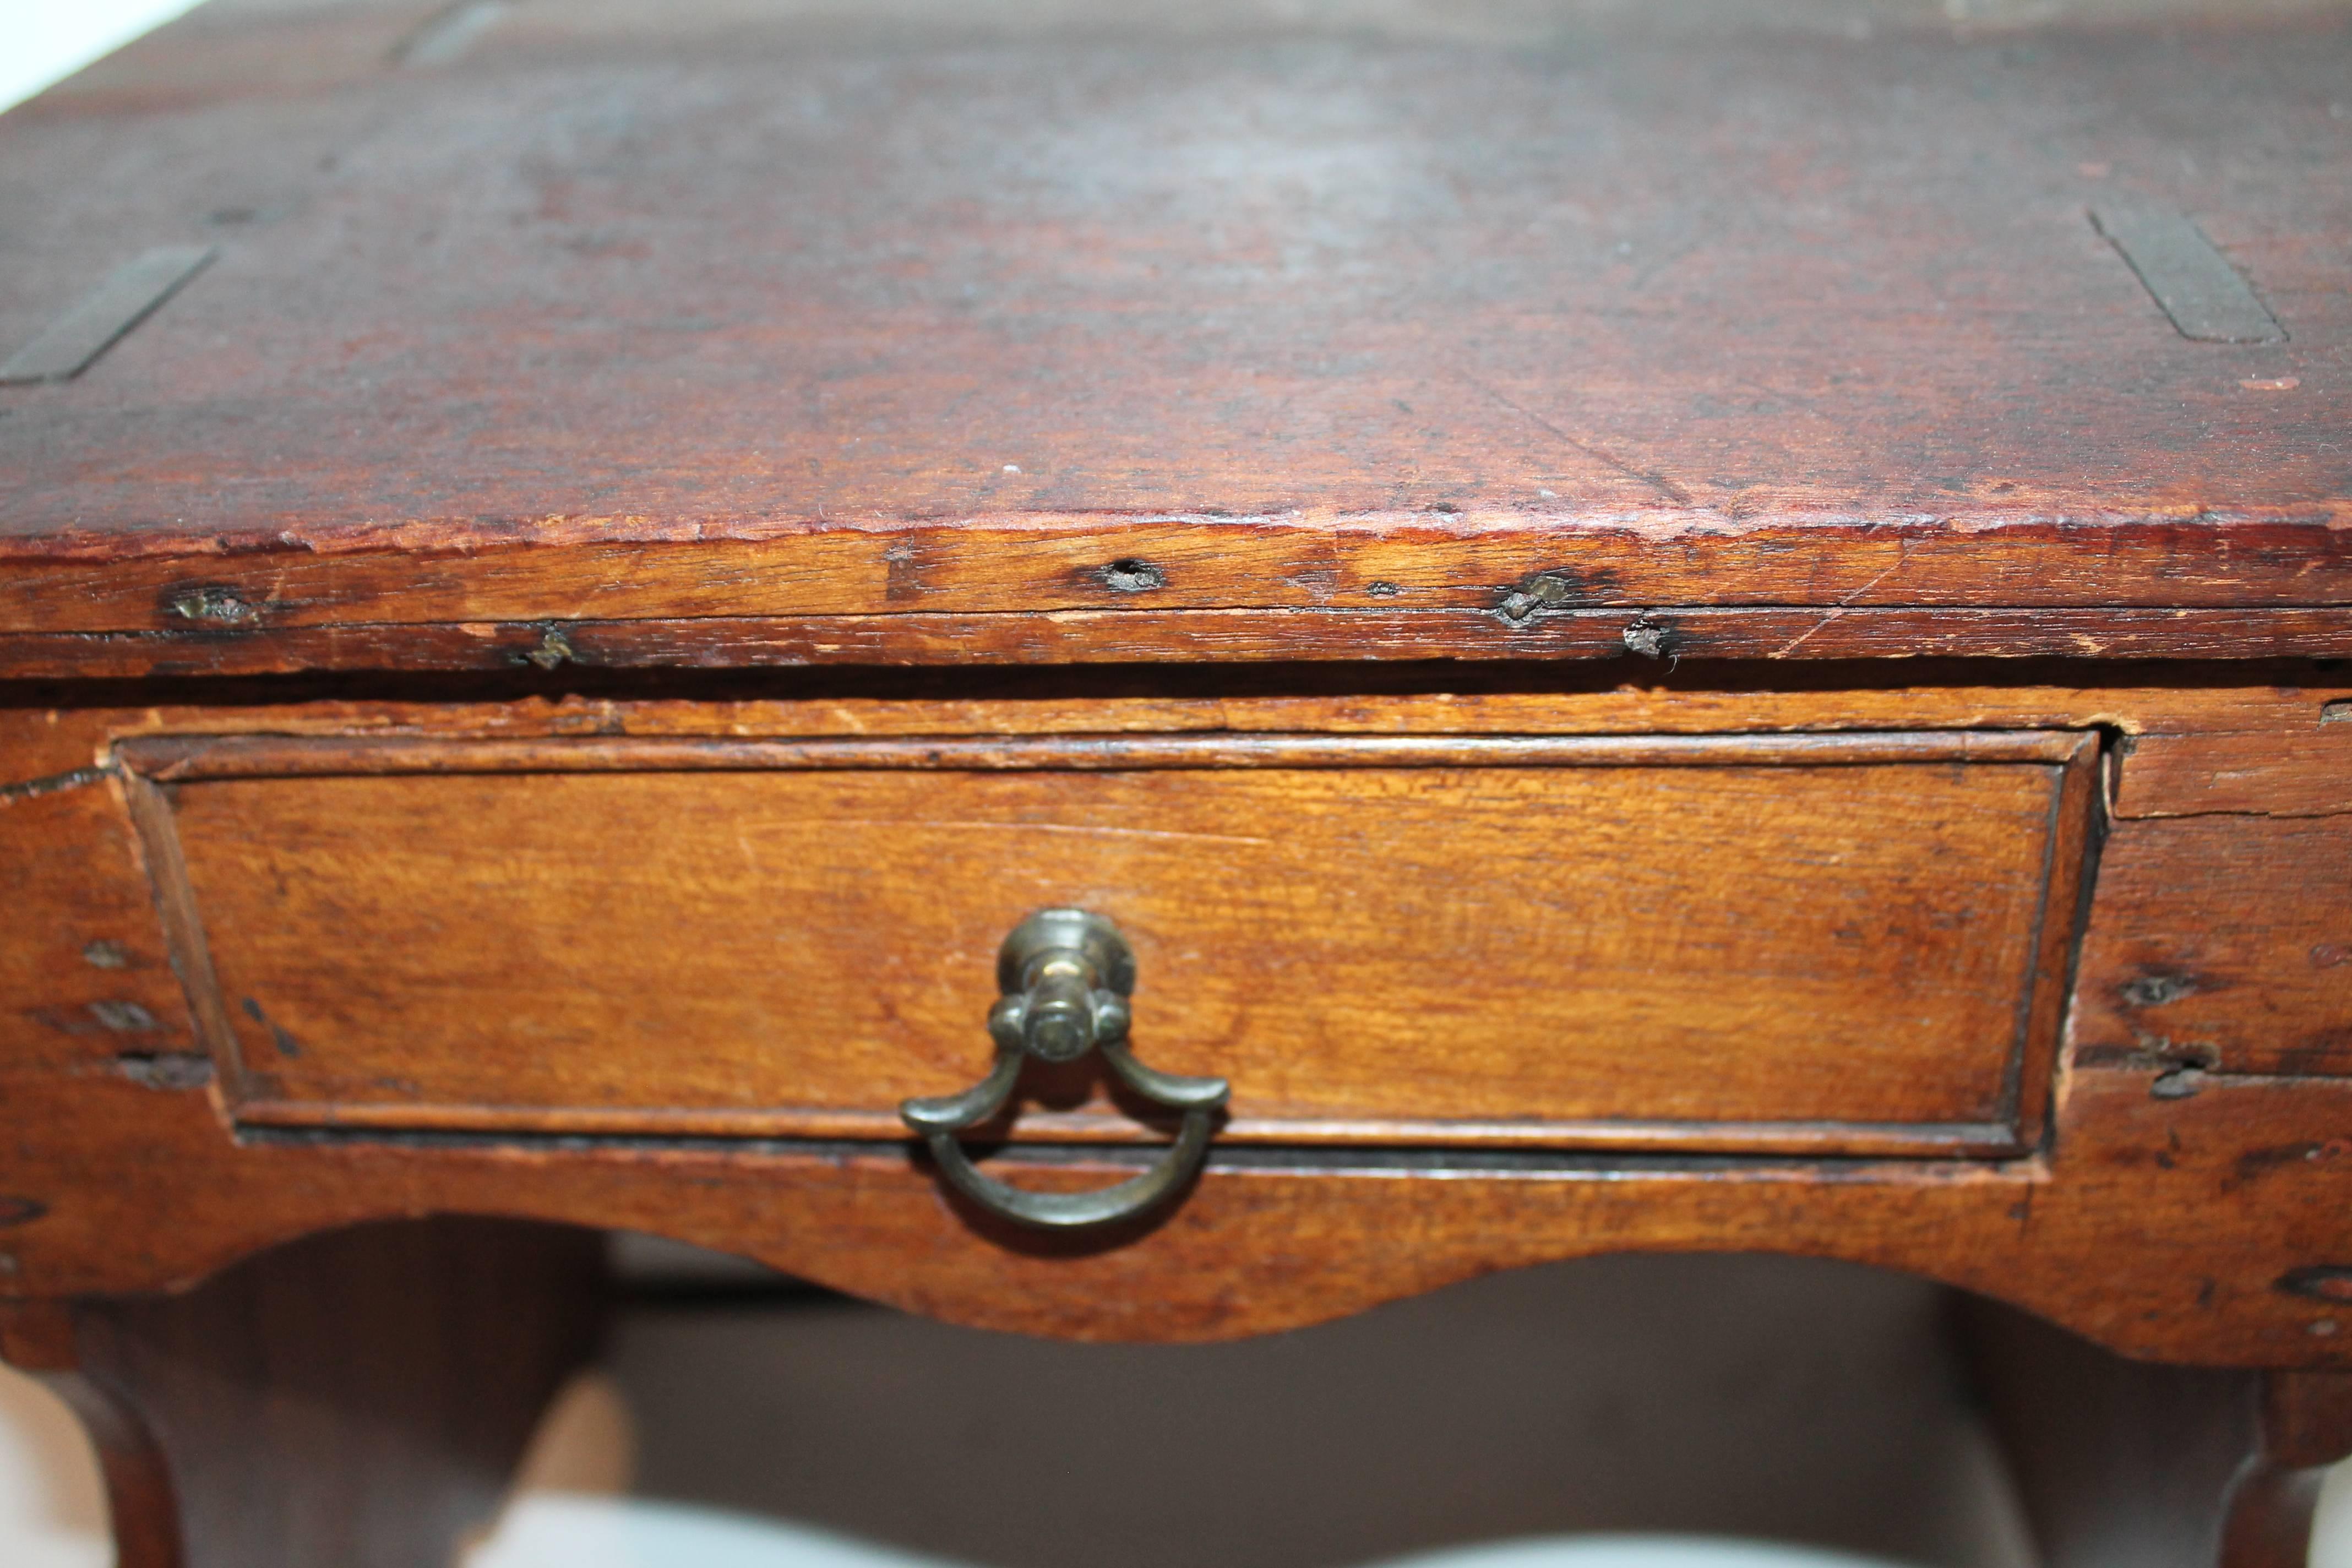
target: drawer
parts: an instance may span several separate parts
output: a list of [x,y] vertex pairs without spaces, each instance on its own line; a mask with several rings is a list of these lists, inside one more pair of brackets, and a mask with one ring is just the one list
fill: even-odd
[[[1165,1070],[1231,1080],[1223,1141],[1937,1153],[2013,1152],[2038,1138],[2083,875],[2096,743],[2074,731],[1669,737],[1173,734],[917,740],[153,738],[120,748],[161,903],[233,1113],[245,1123],[899,1140],[898,1100],[955,1091],[986,1069],[997,943],[1031,910],[1075,905],[1110,918],[1134,947],[1136,1054]],[[1067,1142],[1160,1136],[1106,1092],[1098,1066],[1036,1067],[1008,1135]]]

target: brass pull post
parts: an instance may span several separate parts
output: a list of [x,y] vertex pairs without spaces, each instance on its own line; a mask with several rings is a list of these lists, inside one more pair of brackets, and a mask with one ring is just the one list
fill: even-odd
[[[1007,1218],[1043,1227],[1069,1228],[1116,1224],[1147,1211],[1184,1186],[1203,1163],[1216,1114],[1229,1098],[1226,1080],[1181,1077],[1153,1070],[1134,1058],[1127,1042],[1136,968],[1131,950],[1110,920],[1079,909],[1059,908],[1034,912],[1018,924],[1000,949],[997,999],[987,1023],[999,1055],[983,1081],[956,1095],[906,1100],[899,1109],[907,1125],[922,1136],[950,1183],[982,1206]],[[980,1173],[955,1135],[994,1116],[1011,1096],[1027,1057],[1055,1063],[1073,1061],[1096,1049],[1120,1081],[1146,1100],[1184,1114],[1178,1136],[1166,1156],[1148,1173],[1108,1188],[1079,1194],[1033,1193],[1015,1188]]]

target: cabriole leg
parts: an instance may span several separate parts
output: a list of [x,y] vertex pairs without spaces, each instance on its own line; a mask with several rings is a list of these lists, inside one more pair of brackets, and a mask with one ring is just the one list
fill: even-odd
[[511,1221],[446,1218],[364,1226],[302,1240],[238,1265],[184,1295],[18,1305],[0,1318],[0,1351],[54,1387],[83,1416],[105,1469],[121,1568],[445,1568],[462,1533],[488,1521],[546,1401],[593,1350],[601,1298],[601,1253],[596,1233]]
[[2352,1373],[2199,1370],[2127,1361],[2011,1309],[1971,1299],[1959,1314],[1969,1360],[2048,1568],[2305,1568],[2314,1511],[2325,1468],[2352,1452]]

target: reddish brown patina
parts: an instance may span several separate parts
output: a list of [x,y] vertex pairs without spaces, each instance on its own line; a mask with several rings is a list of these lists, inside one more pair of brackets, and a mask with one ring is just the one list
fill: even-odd
[[[1681,0],[1625,16],[1601,0],[1211,0],[1148,16],[1092,0],[218,2],[0,121],[0,1351],[72,1396],[108,1459],[124,1568],[446,1563],[591,1325],[589,1227],[651,1229],[955,1322],[1080,1339],[1205,1340],[1298,1327],[1494,1269],[1614,1250],[1778,1250],[1916,1272],[1978,1300],[1968,1337],[2052,1568],[2299,1566],[2319,1468],[2352,1440],[2352,30],[2341,9],[2196,1]],[[996,946],[1056,908],[1117,929],[1133,994],[1055,980],[1215,1111],[1055,1057],[1011,1077],[1045,983]],[[1137,1179],[1160,1204],[1088,1233],[1024,1229],[1022,1205]]]
[[[2055,623],[2097,640],[2117,606],[2239,608],[2219,635],[2183,616],[2181,652],[2248,635],[2267,652],[2312,625],[2242,612],[2345,605],[2352,577],[2352,294],[2342,286],[2352,186],[2341,102],[2352,45],[2329,18],[1954,37],[1944,22],[1784,8],[1703,30],[1486,14],[1376,31],[1278,26],[1260,17],[1055,26],[1018,5],[955,21],[676,20],[659,47],[623,13],[533,7],[443,67],[388,68],[407,7],[360,6],[288,30],[227,17],[149,45],[0,122],[0,343],[24,340],[146,246],[215,244],[214,265],[75,381],[0,390],[0,630],[238,633],[250,647],[198,655],[218,669],[317,663],[271,644],[282,628],[331,625],[1311,608],[1319,616],[1240,616],[1206,639],[1155,622],[970,628],[982,658],[1230,657],[1322,657],[1427,632],[1450,657],[1625,651],[1617,617],[1589,650],[1556,617],[1590,606],[2066,607]],[[2283,342],[2189,340],[2091,216],[2131,205],[2187,217],[2283,328]],[[1785,616],[1718,649],[1750,657],[1855,651]],[[2045,652],[1934,616],[1911,624],[1924,651]],[[855,637],[893,661],[954,658],[939,639],[887,624]],[[825,656],[739,635],[703,660],[758,663]],[[26,671],[70,667],[70,652],[11,639],[0,651]]]

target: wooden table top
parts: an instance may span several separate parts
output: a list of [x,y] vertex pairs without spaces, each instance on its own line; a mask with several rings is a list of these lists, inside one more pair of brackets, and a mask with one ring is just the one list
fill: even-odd
[[[0,631],[110,632],[211,624],[673,615],[1260,607],[1547,612],[1587,605],[2340,606],[2352,586],[2352,29],[2345,11],[1973,25],[1913,5],[1696,8],[1633,24],[1579,6],[1215,8],[1186,23],[1147,24],[1084,4],[868,12],[720,4],[667,8],[658,37],[618,6],[521,6],[474,15],[386,0],[305,11],[209,7],[0,121],[0,353],[31,341],[110,270],[154,248],[212,249],[210,264],[76,377],[0,389]],[[471,595],[368,609],[264,583],[171,611],[192,561],[310,571],[322,557],[449,560]],[[760,577],[652,585],[610,552],[664,542],[765,543]],[[479,561],[521,551],[532,593],[483,595]]]

